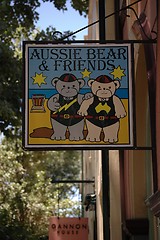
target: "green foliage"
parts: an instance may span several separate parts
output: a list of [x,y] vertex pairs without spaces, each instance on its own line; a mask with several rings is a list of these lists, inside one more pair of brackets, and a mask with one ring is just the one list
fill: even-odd
[[[40,0],[12,0],[14,1],[8,0],[1,0],[0,5],[0,41],[4,43],[4,41],[9,43],[14,39],[17,28],[21,27],[23,32],[19,33],[19,37],[21,37],[21,34],[30,34],[35,28],[35,24],[38,20],[39,19],[39,15],[37,11],[37,9],[41,4]],[[89,0],[73,0],[69,2],[71,2],[71,6],[76,10],[78,10],[81,15],[84,13],[86,15],[88,11]],[[67,10],[66,4],[67,0],[43,0],[44,3],[49,1],[49,2],[53,3],[55,7],[59,10],[63,10],[63,11]]]
[[[40,30],[42,31],[35,30],[34,39],[36,41],[51,41],[63,39],[63,38],[67,37],[67,39],[64,40],[73,40],[71,41],[75,40],[75,36],[68,37],[66,36],[68,36],[72,34],[72,32],[68,31],[64,31],[63,33],[56,31],[56,29],[54,27],[50,26],[45,29],[47,30]],[[33,38],[33,34],[32,34],[30,38]]]
[[3,43],[0,43],[0,74],[1,78],[0,85],[0,107],[1,105],[0,112],[0,129],[7,137],[12,129],[7,127],[10,126],[16,126],[21,124],[21,114],[20,107],[21,109],[22,89],[22,84],[21,80],[22,70],[22,65],[21,60],[20,60],[14,56],[14,53],[12,49],[7,45]]
[[34,28],[34,22],[38,20],[38,14],[36,11],[37,7],[39,7],[41,3],[37,0],[23,0],[25,1],[17,0],[12,1],[10,0],[2,0],[0,4],[0,13],[1,11],[0,20],[0,41],[4,42],[4,41],[9,43],[13,39],[17,28],[21,26],[26,33],[30,31]]
[[[57,31],[54,27],[50,26],[45,30],[41,30],[35,29],[35,23],[39,18],[38,14],[36,10],[41,4],[39,0],[13,0],[15,1],[7,0],[2,0],[0,3],[0,67],[0,74],[1,78],[0,85],[0,102],[1,106],[0,113],[0,131],[4,133],[5,136],[9,137],[13,134],[13,130],[17,127],[21,126],[21,119],[22,97],[22,58],[22,40],[52,41],[60,39],[72,34],[69,30],[59,35],[53,35],[53,33]],[[81,13],[87,11],[88,1],[80,0],[71,1],[72,6]],[[56,1],[50,0],[54,5],[58,9],[66,10],[66,1]],[[72,36],[66,40],[74,40],[76,36]],[[48,0],[42,0],[45,2]]]
[[3,143],[0,147],[0,155],[1,157],[0,162],[1,166],[0,171],[0,219],[2,219],[0,227],[0,233],[7,234],[11,238],[18,240],[22,239],[38,239],[43,236],[47,235],[48,229],[48,218],[53,215],[66,216],[79,216],[78,199],[74,200],[72,197],[77,188],[72,185],[67,185],[53,184],[52,179],[57,177],[61,179],[74,179],[79,177],[80,161],[80,151],[68,151],[32,152],[27,152],[23,151],[20,144],[20,139],[12,141],[3,141]]
[[[70,0],[71,5],[75,10],[79,11],[80,15],[84,14],[86,17],[86,15],[88,12],[88,10],[89,0]],[[66,11],[67,9],[67,5],[66,7],[67,0],[43,0],[43,2],[52,2],[57,9],[60,10]]]
[[77,0],[79,1],[75,0],[72,0],[71,3],[71,5],[74,9],[79,11],[79,12],[81,16],[84,12],[85,17],[87,15],[88,11],[89,4],[89,0]]
[[[0,147],[0,235],[0,240],[46,240],[48,231],[48,217],[52,215],[67,216],[79,216],[79,202],[73,198],[74,194],[77,190],[77,186],[66,184],[53,184],[54,180],[61,179],[65,180],[78,178],[80,170],[80,152],[76,151],[44,152],[26,152],[22,150],[20,134],[22,122],[21,116],[22,114],[22,79],[23,75],[22,68],[22,41],[25,40],[53,40],[53,33],[57,30],[50,26],[45,30],[41,30],[35,29],[35,24],[39,17],[36,9],[40,6],[40,0],[0,0],[0,74],[1,78],[0,85],[0,132],[3,132],[6,137]],[[72,6],[82,14],[87,12],[88,1],[82,0],[71,1]],[[66,10],[66,1],[60,1],[50,0],[54,5],[58,9]],[[71,33],[69,31],[62,33],[61,37],[67,36]],[[56,41],[60,36],[54,36]],[[73,35],[70,40],[75,40]]]

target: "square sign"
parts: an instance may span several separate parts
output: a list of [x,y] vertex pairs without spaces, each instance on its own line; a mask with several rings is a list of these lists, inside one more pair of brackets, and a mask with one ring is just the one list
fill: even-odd
[[88,225],[88,219],[86,218],[77,218],[55,217],[51,217],[49,223],[49,240],[88,240],[88,234],[89,230]]
[[24,42],[24,103],[23,144],[25,149],[43,149],[74,148],[81,149],[94,148],[101,149],[105,147],[111,148],[128,147],[133,147],[133,114],[132,93],[131,54],[131,44],[80,45],[72,44],[68,45],[44,43]]

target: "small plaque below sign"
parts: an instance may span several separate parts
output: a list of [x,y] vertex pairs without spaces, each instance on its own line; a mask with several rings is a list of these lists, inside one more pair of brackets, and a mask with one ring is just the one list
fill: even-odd
[[131,57],[131,44],[125,44],[85,45],[59,45],[43,43],[24,42],[24,68],[25,72],[24,81],[24,105],[23,144],[25,149],[51,149],[64,148],[91,149],[107,147],[112,148],[123,147],[133,147],[133,118]]
[[49,240],[88,240],[88,219],[86,218],[62,218],[52,217],[50,218],[49,229]]

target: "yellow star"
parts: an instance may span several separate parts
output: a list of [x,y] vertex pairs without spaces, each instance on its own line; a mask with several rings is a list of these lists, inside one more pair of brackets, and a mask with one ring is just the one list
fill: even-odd
[[119,66],[113,70],[114,71],[109,74],[112,74],[114,77],[115,80],[117,78],[121,80],[122,77],[125,76],[124,71],[125,70],[120,68],[122,67]]
[[90,72],[85,68],[83,72],[80,73],[83,75],[83,78],[88,77],[89,78],[91,73],[92,72]]
[[42,84],[47,84],[45,81],[45,80],[47,77],[42,75],[44,74],[42,72],[41,74],[35,73],[35,76],[31,78],[34,80],[33,84],[38,84],[39,88],[41,85]]

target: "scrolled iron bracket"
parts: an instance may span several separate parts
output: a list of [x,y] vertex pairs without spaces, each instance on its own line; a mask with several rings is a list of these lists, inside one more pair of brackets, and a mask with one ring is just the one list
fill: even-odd
[[[145,15],[146,18],[146,16],[144,12],[143,11],[140,15],[140,16],[139,18],[134,8],[129,6],[126,8],[132,10],[134,14],[141,29],[141,30],[146,38],[146,39],[151,40],[157,40],[157,32],[152,30],[151,29],[150,36],[148,36],[144,29],[142,22]],[[155,39],[154,37],[153,39],[151,35],[152,33],[156,35]],[[130,17],[131,16],[127,14],[126,17]]]
[[[141,22],[141,18],[139,18],[136,12],[132,6],[136,4],[142,0],[138,0],[134,2],[133,3],[122,8],[106,16],[105,17],[104,19],[110,18],[112,16],[118,14],[123,11],[128,9],[132,10],[135,15],[136,18],[142,31],[146,38],[148,40],[152,41],[157,40],[157,32],[156,32],[152,30],[151,31],[150,33],[152,34],[152,33],[156,35],[155,39],[154,37],[153,39],[151,35],[149,36],[147,35],[143,27]],[[99,23],[100,20],[98,20],[94,22],[74,32],[73,32],[70,34],[66,36],[63,36],[62,32],[58,31],[55,31],[53,34],[53,38],[54,40],[58,40],[62,41],[66,39],[67,40],[69,40],[70,37],[90,27],[98,23]],[[126,14],[126,17],[130,17],[131,16]],[[56,37],[59,33],[59,37],[60,38]]]
[[54,31],[56,32],[53,32],[53,40],[60,40],[64,37],[63,36],[62,32],[58,31]]
[[64,41],[62,40],[67,39],[67,41],[69,41],[69,37],[73,35],[74,34],[71,34],[67,36],[64,37],[62,32],[60,31],[56,31],[52,33],[54,34],[52,36],[54,41]]

